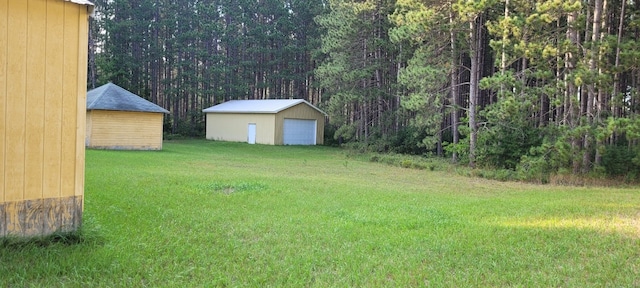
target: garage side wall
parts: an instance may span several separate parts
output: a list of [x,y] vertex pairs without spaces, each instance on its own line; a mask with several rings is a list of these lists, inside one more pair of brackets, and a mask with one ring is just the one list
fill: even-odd
[[98,110],[89,111],[91,122],[87,124],[88,128],[88,132],[86,141],[89,148],[102,149],[130,150],[162,150],[163,113]]
[[56,232],[69,232],[81,227],[84,187],[84,149],[86,94],[88,18],[88,6],[57,0],[0,0],[0,216],[0,236],[27,236],[46,235]]
[[324,115],[313,108],[303,103],[302,103],[289,108],[282,111],[276,115],[276,122],[275,145],[283,145],[284,131],[284,119],[315,119],[317,124],[316,137],[316,144],[321,145],[323,144],[324,136],[324,131],[325,119]]
[[248,123],[256,123],[256,144],[263,144],[274,145],[275,114],[247,114],[225,113],[207,113],[206,120],[206,138],[209,140],[237,142],[247,142],[248,130]]

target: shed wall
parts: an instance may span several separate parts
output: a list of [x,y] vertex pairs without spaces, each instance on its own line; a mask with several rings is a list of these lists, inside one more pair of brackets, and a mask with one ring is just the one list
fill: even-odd
[[79,227],[81,220],[84,189],[84,150],[88,21],[88,7],[60,0],[0,0],[0,88],[0,183],[0,237],[8,235],[27,236],[49,234],[56,231],[72,231]]
[[303,103],[299,104],[284,110],[276,114],[275,145],[283,145],[284,135],[284,119],[315,119],[317,124],[316,133],[316,144],[323,144],[324,134],[324,130],[325,118],[323,114],[311,107]]
[[93,148],[104,149],[143,150],[162,150],[163,128],[163,113],[98,110],[91,110],[87,112],[87,147]]
[[224,113],[206,113],[206,138],[212,140],[238,142],[247,142],[248,128],[249,123],[256,123],[256,143],[274,145],[276,140],[274,138],[275,124],[274,114],[246,114]]

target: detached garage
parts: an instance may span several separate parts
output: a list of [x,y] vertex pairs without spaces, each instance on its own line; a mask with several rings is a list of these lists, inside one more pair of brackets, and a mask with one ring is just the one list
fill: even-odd
[[202,110],[206,115],[206,139],[213,140],[239,142],[246,142],[252,144],[287,145],[310,145],[323,144],[325,118],[327,114],[303,99],[290,100],[272,99],[270,100],[233,100]]
[[109,83],[87,92],[86,134],[85,145],[90,148],[126,150],[161,150],[163,137],[163,115],[170,112],[163,108],[136,95],[112,83]]

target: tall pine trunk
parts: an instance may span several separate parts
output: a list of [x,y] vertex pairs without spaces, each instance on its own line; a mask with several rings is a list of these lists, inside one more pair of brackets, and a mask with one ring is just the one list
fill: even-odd
[[[458,55],[456,41],[456,35],[457,31],[453,28],[454,20],[455,15],[453,11],[450,11],[449,18],[449,22],[450,26],[449,31],[450,35],[451,55],[451,64],[450,79],[451,103],[452,107],[451,114],[452,132],[453,144],[456,145],[459,143],[459,138],[458,127],[459,123],[458,112]],[[452,154],[452,160],[455,164],[458,160],[458,154],[455,150]]]
[[[596,84],[592,82],[587,85],[587,94],[586,105],[583,118],[585,122],[583,125],[587,126],[586,132],[583,138],[583,147],[582,172],[586,173],[591,170],[592,158],[591,148],[592,142],[590,128],[593,125],[594,119],[593,109],[596,96]],[[599,47],[598,43],[600,36],[601,21],[602,15],[603,0],[595,0],[592,22],[591,45],[588,56],[589,58],[588,62],[590,71],[594,73],[597,69],[597,63],[599,52],[598,53]]]
[[474,168],[476,164],[475,162],[477,139],[477,134],[476,111],[479,92],[480,70],[482,64],[481,59],[482,33],[483,13],[480,13],[470,21],[470,57],[471,62],[470,73],[470,79],[469,104],[468,113],[470,133],[469,156],[469,166]]

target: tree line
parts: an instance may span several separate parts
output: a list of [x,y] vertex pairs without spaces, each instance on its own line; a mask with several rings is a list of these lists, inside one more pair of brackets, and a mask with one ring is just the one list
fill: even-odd
[[319,46],[319,29],[312,19],[324,9],[321,1],[258,1],[238,0],[226,1],[170,0],[97,0],[95,16],[92,20],[90,47],[89,83],[91,87],[110,81],[154,102],[171,111],[170,120],[165,129],[171,133],[190,134],[204,133],[202,109],[211,105],[233,99],[303,98],[315,103],[321,102],[321,91],[314,86],[315,80],[313,73],[317,61],[312,54],[315,47]]
[[111,81],[170,110],[165,132],[195,135],[204,132],[203,108],[232,99],[303,98],[329,113],[328,136],[366,149],[416,154],[434,154],[473,166],[487,166],[515,171],[531,176],[553,172],[606,174],[612,176],[640,177],[640,95],[640,2],[624,0],[477,0],[473,1],[393,0],[312,0],[183,0],[100,0],[91,24],[89,82],[91,86]]

